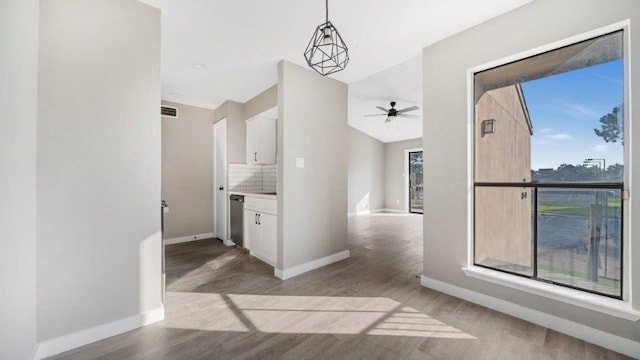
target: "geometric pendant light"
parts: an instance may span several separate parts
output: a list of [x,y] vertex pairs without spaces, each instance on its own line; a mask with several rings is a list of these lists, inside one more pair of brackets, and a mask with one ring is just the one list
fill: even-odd
[[304,54],[306,60],[309,66],[321,75],[325,76],[345,69],[349,61],[348,49],[337,29],[328,19],[328,0],[326,0],[326,19],[325,23],[319,25],[314,32]]

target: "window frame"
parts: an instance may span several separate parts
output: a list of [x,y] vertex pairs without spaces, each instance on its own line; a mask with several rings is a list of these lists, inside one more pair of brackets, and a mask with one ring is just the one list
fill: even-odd
[[[620,22],[557,41],[529,50],[467,69],[467,158],[468,186],[467,217],[468,221],[467,234],[467,264],[462,270],[469,276],[523,290],[528,288],[529,292],[548,297],[558,300],[558,294],[565,294],[570,300],[591,309],[594,301],[582,302],[583,298],[605,299],[614,303],[623,303],[624,312],[628,314],[630,310],[636,316],[636,311],[627,309],[631,302],[631,289],[630,278],[632,266],[632,260],[630,243],[631,237],[631,224],[629,210],[631,202],[628,195],[632,184],[631,179],[633,165],[630,161],[631,137],[631,107],[630,86],[631,82],[629,66],[630,47],[629,34],[630,20]],[[542,280],[499,270],[475,264],[475,154],[476,150],[475,85],[475,75],[480,72],[572,45],[587,40],[612,33],[622,31],[623,45],[623,107],[625,115],[624,120],[624,172],[622,186],[623,201],[621,205],[622,217],[628,219],[621,224],[621,261],[623,265],[621,269],[621,297],[610,296],[603,294],[591,292],[585,289],[576,289],[569,286],[547,283]],[[493,276],[495,281],[490,280]]]

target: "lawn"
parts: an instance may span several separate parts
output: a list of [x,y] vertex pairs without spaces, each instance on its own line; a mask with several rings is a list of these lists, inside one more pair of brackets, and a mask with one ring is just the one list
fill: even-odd
[[[589,216],[590,212],[590,206],[587,204],[538,204],[538,213],[545,213],[569,215]],[[621,204],[620,199],[609,199],[606,211],[608,217],[618,219],[620,218],[620,206]]]
[[[585,279],[587,278],[586,274],[581,272],[550,266],[551,265],[538,264],[538,269],[545,270],[551,273],[567,275],[576,278]],[[620,281],[618,280],[607,278],[602,277],[598,277],[598,284],[603,285],[610,286],[616,288],[620,288]]]

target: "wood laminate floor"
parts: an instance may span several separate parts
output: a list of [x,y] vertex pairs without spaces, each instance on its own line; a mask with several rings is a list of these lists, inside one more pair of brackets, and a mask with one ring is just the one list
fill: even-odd
[[55,359],[534,359],[623,359],[627,357],[568,336],[420,286],[417,276],[422,271],[422,217],[418,215],[375,214],[349,218],[349,238],[350,258],[286,281],[274,277],[272,268],[240,249],[224,247],[217,239],[167,246],[167,289],[166,320],[132,331],[58,355]]

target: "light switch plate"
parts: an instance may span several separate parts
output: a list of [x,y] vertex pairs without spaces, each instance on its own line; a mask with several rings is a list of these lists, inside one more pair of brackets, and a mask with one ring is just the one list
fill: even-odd
[[303,158],[296,158],[296,167],[299,168],[304,168],[305,166],[305,159]]

